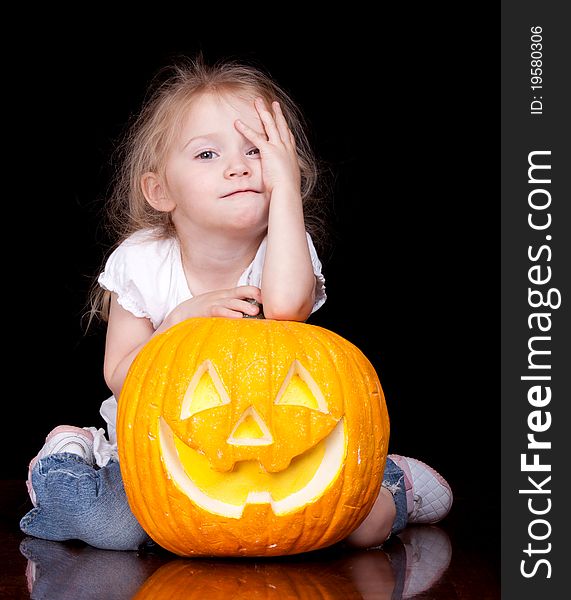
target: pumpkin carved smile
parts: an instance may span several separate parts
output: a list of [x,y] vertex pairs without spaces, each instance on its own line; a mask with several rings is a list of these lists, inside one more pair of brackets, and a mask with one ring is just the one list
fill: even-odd
[[318,499],[339,475],[344,462],[346,445],[343,418],[328,437],[303,455],[295,457],[285,471],[269,474],[258,461],[239,461],[231,473],[215,471],[211,467],[207,457],[186,445],[175,436],[162,418],[159,430],[161,449],[166,470],[183,492],[200,507],[214,514],[236,518],[241,518],[246,504],[260,504],[269,503],[275,515],[287,514]]

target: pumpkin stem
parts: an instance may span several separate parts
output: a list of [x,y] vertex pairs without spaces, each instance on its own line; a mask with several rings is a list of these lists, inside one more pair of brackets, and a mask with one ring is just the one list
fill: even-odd
[[246,301],[259,307],[259,313],[256,315],[251,315],[244,313],[243,314],[243,318],[265,319],[265,317],[263,311],[263,305],[259,303],[259,302],[252,298],[245,298],[245,302]]

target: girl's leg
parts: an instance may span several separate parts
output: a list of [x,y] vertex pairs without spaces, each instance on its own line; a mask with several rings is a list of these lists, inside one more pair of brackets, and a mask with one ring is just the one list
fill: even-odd
[[371,510],[363,522],[345,540],[350,546],[361,548],[367,548],[381,545],[390,535],[393,523],[396,516],[396,510],[395,503],[391,494],[386,488],[382,487],[379,494]]
[[406,527],[407,519],[406,493],[404,481],[404,473],[391,458],[387,457],[382,484],[379,494],[370,512],[362,523],[346,538],[346,542],[352,546],[363,548],[378,546],[384,543],[393,533],[397,533]]
[[418,460],[397,455],[388,455],[386,462],[381,489],[378,497],[369,514],[359,527],[345,539],[349,544],[359,547],[371,547],[383,544],[391,534],[397,534],[406,528],[407,523],[417,523],[432,524],[438,522],[447,515],[451,507],[453,499],[451,488],[444,478],[432,468]]
[[135,550],[150,539],[130,511],[123,485],[118,462],[112,461],[100,469],[96,469],[76,454],[65,452],[51,455],[37,461],[32,471],[32,483],[38,504],[20,520],[20,529],[28,535],[55,541],[78,539],[98,548],[116,550]]

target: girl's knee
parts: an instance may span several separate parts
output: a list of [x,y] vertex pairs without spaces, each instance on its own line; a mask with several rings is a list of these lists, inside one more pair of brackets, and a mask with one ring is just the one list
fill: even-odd
[[369,522],[363,522],[360,526],[349,535],[345,540],[348,545],[357,548],[369,548],[379,546],[385,543],[391,535],[392,524],[384,522],[377,524]]
[[390,536],[396,515],[396,507],[391,493],[382,486],[379,494],[371,510],[363,522],[346,538],[346,542],[353,547],[365,548],[382,545]]
[[22,520],[20,525],[23,532],[36,537],[58,541],[73,539],[79,539],[97,548],[115,550],[135,550],[149,539],[130,510],[120,475],[118,464],[112,463],[100,469],[96,469],[80,459],[61,454],[51,456],[39,461],[32,474],[32,483],[37,497],[37,508],[31,511]]
[[49,507],[61,507],[62,511],[72,511],[83,504],[91,502],[99,495],[99,487],[95,469],[83,462],[57,455],[53,455],[45,459],[39,461],[32,471],[31,482],[35,497],[35,505]]

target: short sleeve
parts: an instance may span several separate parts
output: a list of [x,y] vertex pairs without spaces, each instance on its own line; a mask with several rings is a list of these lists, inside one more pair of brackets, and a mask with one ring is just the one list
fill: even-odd
[[123,244],[115,249],[106,262],[104,270],[98,278],[98,283],[105,289],[118,295],[117,299],[119,304],[128,311],[138,317],[145,317],[150,318],[150,315],[145,308],[145,302],[142,291],[137,285],[136,268],[132,260],[134,254],[133,249],[127,245]]
[[316,279],[316,284],[314,305],[312,309],[312,313],[319,309],[325,302],[327,297],[325,289],[325,279],[322,273],[322,265],[319,259],[310,234],[306,232],[313,269]]
[[120,244],[109,257],[98,279],[99,284],[105,289],[116,293],[120,305],[135,316],[149,318],[155,330],[160,326],[168,312],[181,302],[191,297],[181,264],[179,246],[176,238],[161,238],[158,231],[150,229],[137,231]]

